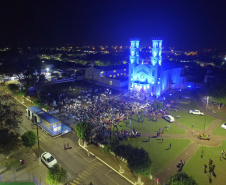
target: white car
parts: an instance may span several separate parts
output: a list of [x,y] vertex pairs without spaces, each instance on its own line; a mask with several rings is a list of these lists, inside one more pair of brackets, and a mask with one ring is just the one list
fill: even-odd
[[225,123],[221,125],[221,128],[226,129],[226,123]]
[[163,117],[166,121],[171,122],[171,123],[175,121],[174,117],[170,115],[164,115]]
[[202,112],[199,111],[201,110],[189,110],[189,113],[192,114],[200,115],[204,115],[204,113]]
[[57,164],[57,160],[48,152],[43,152],[45,153],[41,154],[41,160],[48,168],[52,168],[53,166]]

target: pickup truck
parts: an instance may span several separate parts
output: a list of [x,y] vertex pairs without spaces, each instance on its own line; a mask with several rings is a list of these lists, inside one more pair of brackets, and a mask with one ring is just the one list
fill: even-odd
[[203,115],[205,114],[202,112],[199,111],[201,110],[189,110],[189,114]]

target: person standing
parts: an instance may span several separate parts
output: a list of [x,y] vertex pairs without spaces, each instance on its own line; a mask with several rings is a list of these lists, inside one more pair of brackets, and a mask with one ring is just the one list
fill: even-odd
[[206,171],[207,168],[207,165],[205,163],[204,165],[204,173],[207,173],[207,169]]
[[201,158],[203,158],[204,154],[204,153],[203,149],[201,153]]
[[144,115],[142,115],[141,120],[142,124],[144,121]]
[[170,150],[172,146],[172,145],[170,142]]
[[148,139],[149,143],[151,140],[151,136],[149,136]]
[[131,128],[131,118],[129,118],[129,123]]
[[163,135],[162,137],[162,143],[164,140]]

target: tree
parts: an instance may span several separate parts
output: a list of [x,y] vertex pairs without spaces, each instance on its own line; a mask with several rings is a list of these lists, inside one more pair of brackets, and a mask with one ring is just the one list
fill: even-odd
[[34,87],[37,92],[38,98],[40,101],[41,99],[41,94],[45,80],[45,76],[44,75],[40,75],[40,73],[36,78],[34,83]]
[[5,100],[5,99],[7,95],[0,95],[0,129],[4,129],[5,128],[11,130],[16,130],[14,129],[18,127],[18,124],[22,122],[22,114],[19,110],[17,105],[14,103],[8,100]]
[[151,165],[152,163],[150,158],[149,157],[148,153],[142,148],[141,149],[137,148],[133,148],[131,151],[131,148],[129,153],[128,151],[128,157],[127,159],[129,168],[136,174],[146,176],[150,175],[151,169]]
[[90,137],[91,133],[91,124],[87,122],[80,122],[75,126],[75,130],[77,133],[77,137],[80,139],[88,141]]
[[33,102],[34,105],[40,108],[42,108],[42,104],[43,105],[41,100],[39,99],[35,99]]
[[141,175],[146,176],[150,175],[151,169],[151,163],[152,165],[151,159],[150,159],[148,154],[143,148],[139,149],[140,148],[135,148],[131,145],[127,145],[119,144],[120,143],[116,140],[111,140],[108,146],[106,147],[109,147],[105,150],[109,149],[114,152],[117,156],[121,157],[127,160],[128,164],[128,166],[134,173],[138,175],[138,182],[141,182]]
[[181,172],[177,173],[175,175],[171,176],[169,180],[168,179],[168,184],[171,185],[198,185],[198,184],[193,178],[189,176],[185,173],[184,172]]
[[29,50],[28,51],[24,53],[18,58],[17,62],[19,65],[17,73],[18,79],[19,77],[19,82],[21,83],[25,90],[25,96],[29,95],[29,88],[35,86],[35,82],[37,82],[41,73],[41,60],[38,58],[31,59],[34,54],[33,51]]
[[67,171],[58,165],[54,165],[53,167],[48,170],[48,174],[46,180],[48,183],[49,184],[53,185],[57,185],[61,183],[64,184],[66,180],[67,176]]
[[27,147],[31,147],[36,144],[37,140],[37,136],[35,132],[31,130],[32,131],[28,131],[23,134],[21,138],[22,138],[23,145]]
[[19,138],[19,134],[17,133],[15,133],[6,128],[2,129],[0,129],[0,153],[1,153],[7,156],[14,150],[18,148],[16,147],[19,146],[20,142]]
[[154,110],[158,110],[163,108],[163,103],[158,100],[155,100],[152,105],[152,106]]
[[7,89],[8,89],[14,94],[16,94],[19,90],[19,86],[16,84],[9,84],[7,85]]

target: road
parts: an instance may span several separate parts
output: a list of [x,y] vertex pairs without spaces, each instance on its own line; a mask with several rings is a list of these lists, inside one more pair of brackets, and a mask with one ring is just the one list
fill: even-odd
[[[75,185],[78,184],[89,184],[92,182],[93,185],[129,185],[131,184],[104,164],[97,160],[95,157],[91,156],[88,157],[87,152],[80,147],[79,147],[76,136],[77,135],[69,133],[63,136],[57,138],[53,138],[49,135],[45,134],[39,127],[40,154],[46,151],[50,152],[50,153],[57,158],[58,164],[68,171],[68,175],[67,184]],[[32,126],[32,122],[26,118],[25,111],[26,108],[20,104],[21,109],[23,112],[23,121],[20,125],[18,131],[21,135],[26,131],[33,129],[36,133],[36,126]],[[72,146],[72,150],[64,150],[63,146],[68,143]],[[33,150],[38,157],[38,148]]]

